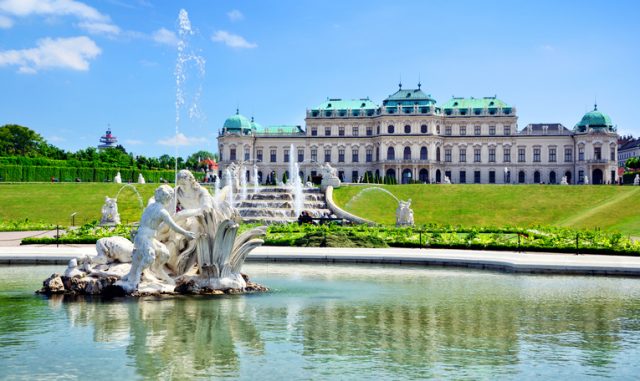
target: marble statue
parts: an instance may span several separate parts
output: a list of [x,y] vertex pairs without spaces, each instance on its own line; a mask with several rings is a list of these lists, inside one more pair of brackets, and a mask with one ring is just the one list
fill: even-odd
[[401,201],[400,199],[398,206],[396,210],[396,226],[414,226],[414,221],[413,212],[410,207],[411,203],[411,198],[406,201]]
[[102,225],[117,225],[121,222],[118,210],[117,202],[117,198],[111,198],[105,195],[105,203],[102,207],[101,212],[102,215],[100,223]]
[[236,234],[241,220],[238,210],[229,204],[227,195],[231,186],[225,186],[214,197],[197,182],[191,172],[184,170],[178,173],[174,205],[174,189],[167,185],[159,186],[144,211],[132,242],[122,237],[101,238],[96,244],[97,255],[70,264],[64,275],[55,274],[45,281],[42,293],[98,294],[109,295],[180,293],[192,294],[203,293],[262,291],[263,287],[248,281],[241,271],[241,267],[250,251],[264,242],[261,238],[266,234],[266,227],[253,228],[240,235]]
[[563,176],[561,180],[560,185],[568,185],[568,183],[567,176]]
[[328,186],[331,186],[335,188],[339,187],[341,185],[341,181],[338,176],[337,169],[333,168],[329,163],[325,163],[320,166],[320,171],[322,176],[321,187],[321,191],[325,191]]
[[636,186],[640,185],[640,176],[639,174],[635,174],[637,175],[634,178],[633,185]]
[[586,174],[583,178],[583,181],[584,185],[589,185],[589,178]]
[[146,182],[141,172],[138,177],[138,184],[145,184]]
[[450,178],[448,176],[444,176],[444,179],[443,183],[446,184],[451,184]]
[[113,182],[118,184],[122,183],[121,175],[118,171],[114,178]]

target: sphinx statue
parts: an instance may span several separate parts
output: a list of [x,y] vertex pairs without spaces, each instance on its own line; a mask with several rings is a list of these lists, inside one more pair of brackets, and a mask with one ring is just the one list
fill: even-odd
[[398,206],[396,210],[396,226],[414,226],[414,221],[413,212],[410,207],[411,203],[411,198],[406,201],[399,201]]
[[117,225],[121,222],[117,204],[117,199],[106,196],[105,199],[105,204],[102,206],[101,211],[102,216],[101,217],[100,225]]

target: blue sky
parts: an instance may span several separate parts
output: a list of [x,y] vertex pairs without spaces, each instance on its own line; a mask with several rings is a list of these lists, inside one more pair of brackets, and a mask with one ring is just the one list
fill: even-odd
[[[621,134],[640,135],[636,95],[640,86],[640,3],[633,1],[545,1],[527,2],[501,1],[257,1],[49,0],[0,0],[0,124],[15,123],[32,128],[54,145],[72,151],[97,145],[108,125],[128,151],[149,156],[174,153],[176,140],[182,157],[201,149],[216,151],[216,136],[225,119],[239,107],[241,113],[263,124],[304,124],[305,110],[331,97],[351,98],[370,97],[376,104],[397,90],[400,78],[405,89],[415,87],[420,77],[422,88],[441,104],[453,96],[496,96],[517,108],[520,128],[534,122],[560,122],[571,129],[597,100],[599,110],[609,114]],[[186,60],[181,88],[185,102],[176,118],[176,68],[180,25],[178,19],[181,8],[187,11],[193,34],[187,34],[183,57],[189,53],[204,63],[202,72],[194,60]]]

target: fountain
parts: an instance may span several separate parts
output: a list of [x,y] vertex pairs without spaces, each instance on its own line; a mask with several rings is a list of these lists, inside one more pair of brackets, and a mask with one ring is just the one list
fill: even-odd
[[246,200],[247,198],[247,182],[246,171],[244,166],[241,166],[240,169],[239,173],[240,179],[240,202]]
[[355,195],[345,204],[345,208],[348,209],[351,203],[357,200],[365,193],[373,191],[381,191],[387,194],[393,198],[398,204],[396,211],[396,226],[414,226],[413,210],[410,208],[411,200],[403,201],[397,198],[394,194],[383,188],[379,187],[369,187],[364,189],[363,189]]
[[225,188],[228,187],[227,195],[227,199],[230,205],[235,206],[234,191],[232,173],[231,175],[231,171],[228,167],[224,172],[224,180]]
[[639,174],[635,174],[637,175],[634,178],[633,185],[636,186],[640,185],[640,176]]
[[258,193],[260,184],[259,183],[258,173],[258,169],[256,165],[254,165],[253,168],[253,187],[254,193]]
[[299,175],[299,166],[294,158],[295,146],[291,143],[290,148],[289,173],[290,175],[288,183],[289,186],[292,190],[293,197],[293,201],[294,217],[298,217],[302,212],[304,206],[304,202],[303,185]]
[[183,210],[171,215],[167,208],[174,196],[174,189],[167,185],[162,185],[156,189],[153,200],[145,208],[133,243],[120,236],[100,239],[96,246],[99,256],[85,258],[79,262],[70,262],[65,277],[55,273],[45,281],[41,292],[46,294],[57,293],[113,295],[143,295],[168,293],[205,294],[225,292],[238,292],[264,290],[262,286],[248,282],[239,272],[249,252],[263,243],[262,237],[266,232],[266,227],[254,228],[237,236],[239,216],[238,211],[228,200],[229,186],[224,187],[215,198],[207,190],[200,186],[189,171],[183,170],[178,173],[175,195]]

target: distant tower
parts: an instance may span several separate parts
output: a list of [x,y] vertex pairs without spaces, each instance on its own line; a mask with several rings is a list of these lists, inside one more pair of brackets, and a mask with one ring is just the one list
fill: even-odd
[[99,149],[111,148],[115,148],[115,144],[117,143],[117,137],[113,136],[111,132],[110,128],[108,128],[104,136],[100,137],[100,144],[98,146]]

